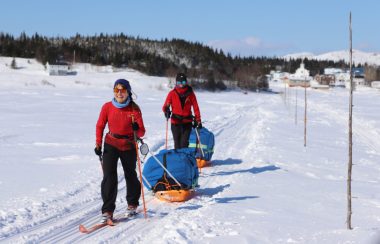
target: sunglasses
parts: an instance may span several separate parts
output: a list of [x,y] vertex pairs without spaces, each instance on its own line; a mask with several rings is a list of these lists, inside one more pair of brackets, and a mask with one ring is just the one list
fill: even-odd
[[114,93],[120,93],[118,92],[125,93],[126,93],[127,89],[124,88],[120,89],[115,87],[114,89]]
[[186,85],[187,83],[187,81],[176,81],[176,84],[179,85]]

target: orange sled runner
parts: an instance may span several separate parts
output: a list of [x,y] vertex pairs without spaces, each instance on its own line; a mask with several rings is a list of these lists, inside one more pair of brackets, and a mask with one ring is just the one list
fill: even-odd
[[170,202],[183,202],[189,200],[194,194],[194,190],[190,189],[191,190],[186,190],[183,189],[179,190],[175,190],[161,191],[157,191],[155,194],[155,196],[159,199],[163,201]]

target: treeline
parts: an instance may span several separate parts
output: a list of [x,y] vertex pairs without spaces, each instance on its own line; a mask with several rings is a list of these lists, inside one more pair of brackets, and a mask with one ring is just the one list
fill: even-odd
[[[254,90],[268,87],[266,76],[270,71],[279,68],[283,71],[293,73],[300,65],[302,59],[290,60],[274,57],[239,57],[226,54],[221,50],[214,49],[197,42],[191,42],[179,39],[173,39],[153,40],[129,36],[122,33],[113,35],[103,34],[92,36],[83,36],[79,34],[69,38],[57,37],[47,37],[36,34],[29,36],[22,32],[18,38],[6,33],[0,33],[0,55],[14,57],[35,58],[42,63],[55,63],[60,56],[67,61],[83,62],[98,65],[112,65],[116,67],[129,67],[150,75],[174,77],[177,72],[186,72],[194,86],[212,90],[225,89],[229,86],[235,86],[249,90]],[[347,64],[343,62],[304,60],[306,68],[310,70],[311,75],[321,73],[325,67],[348,68]]]

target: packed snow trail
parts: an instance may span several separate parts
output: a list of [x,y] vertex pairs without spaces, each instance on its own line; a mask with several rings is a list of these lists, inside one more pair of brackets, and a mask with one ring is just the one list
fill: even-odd
[[[209,120],[205,125],[216,134],[216,150],[214,156],[214,163],[212,167],[205,168],[199,179],[200,186],[195,197],[186,203],[165,203],[159,201],[147,193],[148,219],[141,217],[133,219],[114,227],[106,227],[87,235],[79,233],[78,228],[79,224],[89,225],[99,220],[100,216],[101,199],[96,190],[99,186],[99,177],[84,185],[73,193],[57,199],[44,203],[45,207],[39,210],[30,211],[41,211],[41,216],[27,216],[29,224],[17,226],[17,222],[26,223],[26,221],[19,220],[3,235],[1,240],[12,242],[38,242],[51,243],[64,242],[68,243],[82,241],[91,242],[111,241],[150,242],[162,238],[162,232],[166,232],[164,236],[167,241],[180,241],[182,235],[184,239],[200,240],[206,236],[216,236],[223,235],[227,228],[217,222],[211,220],[205,227],[202,217],[207,215],[207,209],[222,199],[223,193],[229,187],[236,177],[224,172],[235,171],[241,169],[242,158],[249,158],[253,149],[257,148],[260,140],[264,139],[262,133],[263,120],[268,119],[268,114],[260,113],[259,105],[264,102],[256,99],[254,102],[245,104],[225,104],[226,114],[213,120]],[[125,186],[119,189],[116,215],[120,214],[126,207],[126,203],[123,197],[125,193]],[[162,140],[158,137],[155,141],[150,140],[154,148],[163,147]],[[248,170],[253,167],[254,161],[250,159],[245,166]],[[170,226],[183,226],[183,230],[170,230]],[[123,176],[119,175],[119,186],[124,184]],[[58,212],[55,205],[56,203],[62,210]],[[242,196],[248,199],[257,197],[253,196]],[[145,234],[149,231],[149,237]],[[223,177],[222,181],[217,179]]]

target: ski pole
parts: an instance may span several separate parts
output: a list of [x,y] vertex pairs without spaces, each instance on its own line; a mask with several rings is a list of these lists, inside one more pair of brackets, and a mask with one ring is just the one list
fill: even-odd
[[103,161],[102,154],[98,155],[99,157],[99,159],[102,171],[103,173]]
[[168,147],[168,128],[169,120],[167,117],[166,122],[166,136],[165,149],[169,148]]
[[[139,155],[138,144],[137,138],[136,131],[133,131],[135,144],[136,154],[138,162],[139,175],[140,177],[141,190],[143,202],[144,213],[144,217],[147,218],[146,207],[144,193],[143,183],[141,167],[141,163]],[[132,113],[132,125],[134,122],[134,116]]]

